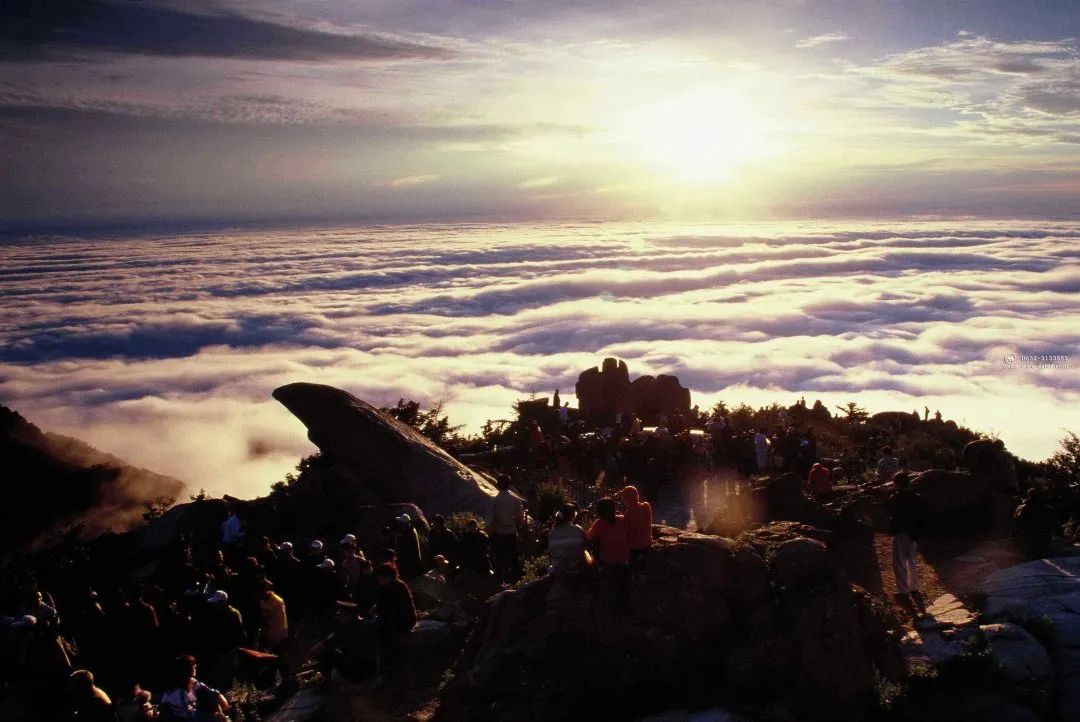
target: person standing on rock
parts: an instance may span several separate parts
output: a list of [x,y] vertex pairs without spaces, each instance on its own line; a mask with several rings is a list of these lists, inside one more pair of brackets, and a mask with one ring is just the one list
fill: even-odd
[[632,571],[636,572],[641,569],[652,543],[652,508],[649,502],[641,500],[637,488],[633,486],[625,486],[621,492],[621,497],[625,507],[624,514],[630,550],[630,566]]
[[890,528],[893,535],[892,552],[894,573],[897,586],[897,598],[902,604],[909,596],[919,610],[923,610],[924,604],[918,583],[917,568],[917,539],[923,524],[924,510],[923,498],[910,485],[909,475],[905,472],[897,472],[893,478],[895,490],[886,501],[891,520]]
[[460,565],[462,569],[470,570],[485,576],[492,574],[491,562],[488,553],[490,542],[488,535],[481,530],[477,519],[468,519],[466,530],[461,536],[459,548]]
[[883,483],[893,478],[900,468],[900,463],[898,458],[894,456],[891,447],[886,446],[882,450],[883,457],[877,462],[876,471],[878,482]]
[[488,522],[492,533],[491,546],[497,582],[512,584],[520,578],[521,568],[519,546],[519,532],[525,525],[525,511],[522,499],[510,491],[510,477],[502,473],[498,478],[496,484],[498,492],[492,503],[492,508]]
[[756,429],[754,435],[753,440],[755,452],[756,471],[762,473],[766,471],[768,467],[768,439],[763,429]]

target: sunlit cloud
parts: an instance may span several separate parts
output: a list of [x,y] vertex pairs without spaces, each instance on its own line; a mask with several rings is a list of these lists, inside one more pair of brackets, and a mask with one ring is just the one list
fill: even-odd
[[796,43],[796,47],[800,49],[809,49],[842,42],[848,40],[848,35],[841,33],[828,33],[802,39]]
[[[945,415],[1002,436],[1012,450],[1035,459],[1050,454],[1076,403],[1080,268],[1075,250],[1080,231],[1076,224],[977,221],[707,226],[661,224],[479,225],[227,233],[145,239],[25,241],[0,248],[0,298],[21,310],[0,322],[0,398],[43,426],[83,438],[110,452],[209,489],[258,493],[310,450],[303,427],[269,397],[273,387],[302,379],[337,385],[376,403],[392,403],[399,397],[447,401],[451,414],[475,431],[486,418],[506,418],[515,399],[562,389],[569,401],[577,374],[608,354],[626,359],[637,373],[676,372],[704,406],[718,399],[772,404],[804,395],[834,405],[856,400],[874,410],[940,408]],[[1002,361],[1006,354],[1070,354],[1072,369],[1009,369]]]

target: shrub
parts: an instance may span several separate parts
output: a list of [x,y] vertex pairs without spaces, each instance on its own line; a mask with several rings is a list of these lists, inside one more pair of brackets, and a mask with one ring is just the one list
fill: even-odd
[[540,483],[536,490],[536,503],[534,509],[534,516],[540,522],[545,524],[551,520],[556,512],[565,504],[574,500],[572,492],[565,484],[559,481]]
[[485,521],[478,514],[468,511],[460,511],[450,514],[446,519],[446,525],[449,530],[459,536],[467,530],[467,525],[469,521],[475,519],[478,523],[481,531],[485,530]]

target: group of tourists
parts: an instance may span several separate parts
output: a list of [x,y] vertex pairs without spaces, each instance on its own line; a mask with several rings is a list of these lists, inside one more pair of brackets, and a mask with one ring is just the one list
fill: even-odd
[[[242,677],[251,682],[273,682],[281,667],[281,656],[293,642],[293,623],[304,621],[319,626],[348,615],[369,629],[370,656],[382,659],[384,669],[393,663],[400,638],[416,624],[417,614],[406,578],[423,573],[429,560],[421,556],[419,534],[407,514],[393,518],[384,529],[386,545],[368,558],[351,532],[332,545],[319,539],[306,540],[299,555],[291,540],[274,541],[255,535],[234,510],[221,525],[217,540],[185,543],[153,564],[152,574],[118,588],[98,588],[78,580],[52,589],[4,590],[0,620],[0,686],[20,690],[29,705],[47,719],[108,720],[224,720],[229,705],[220,691]],[[333,646],[319,660],[333,668]],[[210,684],[204,684],[196,670],[201,669]]]

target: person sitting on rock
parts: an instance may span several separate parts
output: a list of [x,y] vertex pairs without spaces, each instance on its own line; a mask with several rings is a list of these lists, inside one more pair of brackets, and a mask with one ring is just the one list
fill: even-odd
[[630,549],[630,565],[632,570],[638,570],[643,566],[645,559],[652,544],[652,508],[649,502],[641,500],[636,486],[628,485],[621,490],[621,497],[625,508],[624,515]]
[[586,534],[587,540],[592,543],[600,567],[602,584],[608,601],[621,607],[625,600],[625,591],[629,568],[630,548],[628,529],[624,516],[616,513],[615,500],[605,496],[596,503],[596,512],[598,517]]
[[524,505],[521,498],[511,492],[509,475],[501,474],[496,483],[498,493],[493,500],[489,517],[489,527],[492,531],[491,546],[497,582],[510,584],[515,583],[521,574],[521,567],[519,545],[519,532],[526,524]]
[[1041,558],[1047,555],[1053,534],[1058,525],[1058,517],[1045,499],[1045,495],[1039,487],[1033,486],[1028,489],[1024,499],[1013,514],[1014,530],[1014,537],[1020,550],[1032,558]]
[[808,483],[810,494],[816,498],[821,498],[831,494],[833,487],[830,471],[820,463],[814,463],[810,471],[808,478]]
[[492,574],[492,567],[488,552],[489,546],[489,536],[479,528],[479,522],[475,519],[469,519],[466,526],[466,530],[462,535],[459,546],[460,568],[471,570],[485,576]]
[[195,658],[187,654],[177,658],[173,686],[163,693],[161,700],[162,720],[205,720],[222,719],[229,706],[224,695],[200,682],[196,677],[197,667]]
[[418,617],[410,588],[398,575],[394,567],[384,564],[375,570],[375,576],[378,586],[375,621],[379,640],[380,664],[384,672],[393,669],[397,661],[401,638],[415,626]]
[[905,472],[897,472],[892,479],[896,489],[887,500],[886,505],[890,515],[890,530],[893,535],[892,549],[893,557],[893,569],[896,580],[898,601],[903,605],[909,596],[918,609],[922,610],[924,605],[918,583],[917,566],[917,539],[923,525],[925,512],[923,498],[910,485],[909,475]]
[[882,450],[882,456],[877,463],[876,470],[877,479],[879,483],[883,483],[887,482],[894,477],[900,467],[900,463],[898,458],[894,456],[891,447],[886,446]]
[[449,561],[451,569],[459,563],[458,554],[458,537],[446,527],[445,517],[436,513],[431,520],[431,527],[428,537],[428,545],[429,559],[432,563],[434,558],[441,555]]
[[329,682],[335,669],[349,681],[359,682],[378,673],[378,645],[374,625],[354,603],[341,601],[336,608],[334,630],[327,639],[315,647],[313,651],[317,658],[324,685]]

